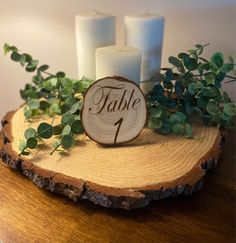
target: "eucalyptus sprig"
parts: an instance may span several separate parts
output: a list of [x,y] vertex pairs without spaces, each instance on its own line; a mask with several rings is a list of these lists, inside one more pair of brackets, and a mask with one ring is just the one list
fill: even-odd
[[53,145],[54,149],[51,153],[57,150],[61,147],[64,149],[68,149],[74,146],[75,142],[75,138],[77,134],[83,133],[83,130],[80,119],[80,112],[82,108],[83,100],[83,94],[92,82],[91,80],[84,78],[81,80],[77,80],[67,77],[64,72],[58,72],[55,74],[48,72],[49,66],[45,64],[40,66],[38,60],[33,59],[31,55],[24,53],[20,53],[16,47],[5,44],[4,47],[5,56],[9,52],[12,60],[19,63],[28,72],[33,72],[32,82],[25,85],[24,89],[20,91],[21,97],[25,100],[26,104],[24,110],[24,114],[27,120],[31,120],[45,114],[50,117],[54,117],[57,115],[61,116],[61,123],[55,126],[44,122],[40,123],[37,129],[29,128],[25,131],[25,138],[20,142],[19,147],[21,154],[28,154],[30,149],[36,148],[41,139],[48,139],[54,136],[58,137],[56,141]]
[[[179,135],[184,135],[188,138],[193,138],[192,125],[196,120],[200,120],[206,125],[219,125],[222,127],[227,127],[233,125],[233,120],[236,115],[236,102],[231,101],[230,97],[224,92],[222,92],[221,87],[223,81],[228,82],[236,81],[236,76],[228,75],[231,71],[236,75],[234,68],[235,64],[232,57],[226,62],[222,53],[217,52],[208,60],[201,56],[206,45],[196,45],[194,49],[181,53],[176,57],[173,56],[169,57],[170,68],[163,68],[161,74],[153,79],[156,83],[152,90],[147,97],[147,103],[149,111],[148,127],[164,134],[173,133]],[[27,72],[35,72],[31,83],[25,85],[25,89],[20,91],[22,97],[26,103],[24,114],[27,120],[34,119],[41,115],[46,115],[53,118],[51,125],[44,122],[40,123],[37,129],[29,128],[25,131],[25,138],[20,142],[19,147],[21,154],[29,154],[30,149],[35,149],[42,139],[48,139],[54,136],[56,137],[51,154],[61,148],[67,150],[74,146],[77,134],[84,133],[80,119],[80,113],[83,103],[83,94],[92,81],[85,78],[81,80],[69,79],[64,72],[57,72],[55,75],[48,72],[49,66],[45,64],[40,66],[38,60],[33,59],[30,55],[25,53],[21,54],[16,47],[5,44],[4,49],[5,54],[9,53],[12,60],[21,64]],[[58,115],[62,118],[58,125],[53,125],[54,118]]]
[[206,126],[215,125],[219,125],[223,127],[233,126],[233,119],[236,115],[236,102],[231,101],[230,97],[226,93],[221,90],[221,85],[224,80],[229,79],[225,82],[231,82],[236,81],[236,76],[227,75],[230,71],[236,75],[234,68],[235,64],[231,56],[226,62],[222,52],[213,53],[209,61],[201,56],[206,45],[198,45],[194,48],[186,52],[179,53],[177,57],[172,56],[168,59],[172,67],[168,68],[163,68],[164,73],[154,79],[156,84],[148,96],[148,105],[150,113],[149,126],[150,128],[165,134],[172,133],[180,135],[185,135],[189,138],[193,137],[192,128],[192,123],[197,120],[201,120]]

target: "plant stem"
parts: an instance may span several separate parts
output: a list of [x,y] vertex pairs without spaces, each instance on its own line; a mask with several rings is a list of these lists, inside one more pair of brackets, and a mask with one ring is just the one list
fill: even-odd
[[236,76],[225,75],[225,77],[229,78],[236,79]]
[[40,71],[43,73],[53,77],[57,77],[51,73],[50,73],[46,71]]
[[51,156],[61,145],[61,143],[57,145],[50,153]]
[[226,83],[230,83],[236,81],[236,78],[234,79],[223,82]]

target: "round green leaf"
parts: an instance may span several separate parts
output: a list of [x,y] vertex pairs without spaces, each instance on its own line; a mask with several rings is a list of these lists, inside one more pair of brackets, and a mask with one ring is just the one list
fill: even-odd
[[57,126],[53,126],[53,135],[60,135],[62,133],[62,129],[63,130],[61,125],[55,125]]
[[67,87],[65,88],[63,88],[62,91],[61,91],[64,96],[67,96],[71,94],[72,93],[72,89]]
[[34,136],[38,133],[37,132],[34,128],[29,128],[25,131],[24,135],[26,139],[28,139],[32,137],[36,137]]
[[39,70],[41,71],[45,71],[50,67],[48,65],[43,65],[39,67]]
[[152,117],[156,118],[160,118],[162,114],[162,109],[159,107],[154,107],[150,109],[150,113]]
[[40,109],[44,111],[50,107],[50,105],[47,101],[43,100],[41,101],[40,102]]
[[177,112],[173,114],[170,116],[170,120],[169,118],[170,123],[174,124],[175,123],[184,123],[186,119],[186,115],[185,117],[184,113],[180,112]]
[[33,149],[37,147],[38,142],[36,138],[32,137],[28,138],[30,139],[27,139],[27,147],[31,149]]
[[47,123],[41,123],[38,127],[37,131],[39,136],[45,139],[48,139],[52,137],[53,133],[53,129],[51,125]]
[[215,52],[211,58],[211,62],[212,64],[215,68],[219,68],[223,65],[224,61],[224,58],[222,53],[220,52],[216,52],[216,54]]
[[159,118],[151,117],[148,123],[149,128],[154,130],[157,129],[161,128],[162,126],[162,120]]
[[18,147],[20,151],[22,151],[27,148],[27,145],[26,140],[20,140],[19,146]]
[[73,115],[69,113],[67,113],[63,115],[61,121],[61,122],[63,125],[67,125],[67,124],[71,126],[75,119]]
[[32,110],[28,109],[27,108],[24,112],[24,115],[26,119],[30,118],[32,115]]
[[11,55],[11,58],[12,60],[17,62],[20,61],[21,55],[14,51],[13,51]]
[[22,56],[21,54],[20,61],[21,66],[24,66],[26,62],[26,57],[24,54]]
[[228,63],[229,64],[224,64],[220,70],[220,72],[225,73],[227,73],[233,70],[234,66],[234,64]]
[[59,78],[64,78],[65,77],[65,73],[63,72],[58,72],[57,74],[56,72],[56,77]]
[[190,58],[188,57],[190,56],[186,53],[182,53],[184,52],[178,54],[178,58],[183,59],[185,58],[186,59]]
[[213,115],[213,116],[218,114],[220,110],[219,106],[214,101],[210,101],[210,103],[209,101],[206,107],[207,112],[211,115]]
[[82,82],[80,81],[76,81],[73,86],[73,90],[74,89],[76,93],[82,93],[84,90],[84,86]]
[[81,122],[79,120],[75,120],[72,124],[71,130],[73,132],[71,133],[80,134],[84,132]]
[[72,80],[68,78],[62,78],[61,81],[61,83],[64,88],[71,89],[73,86],[74,85]]
[[62,133],[62,135],[69,135],[71,132],[71,126],[67,125],[63,128]]
[[198,65],[197,61],[193,58],[187,58],[189,59],[185,58],[184,59],[184,65],[187,69],[191,71],[195,70],[198,66]]
[[182,66],[182,62],[177,58],[173,56],[170,56],[168,60],[170,61],[168,62],[177,67]]
[[197,93],[198,89],[197,85],[194,83],[190,83],[188,86],[188,90],[190,94],[195,95]]
[[223,110],[225,114],[231,117],[236,116],[236,102],[231,102],[233,103],[229,103],[224,105],[224,109]]
[[74,146],[75,142],[74,138],[72,138],[74,137],[70,135],[66,135],[64,136],[63,136],[61,140],[61,145],[62,143],[63,148],[68,149]]
[[216,78],[215,74],[210,72],[211,73],[205,73],[205,79],[208,85],[209,84],[214,84],[215,82],[215,78]]
[[184,126],[182,125],[183,124],[177,123],[175,124],[171,127],[174,134],[180,135],[184,133],[185,129],[184,131]]
[[192,138],[193,135],[192,132],[193,134],[192,127],[190,124],[186,123],[185,126],[185,134],[187,135],[184,135],[188,138]]
[[33,99],[28,102],[28,107],[33,110],[38,109],[40,107],[40,103],[39,100]]

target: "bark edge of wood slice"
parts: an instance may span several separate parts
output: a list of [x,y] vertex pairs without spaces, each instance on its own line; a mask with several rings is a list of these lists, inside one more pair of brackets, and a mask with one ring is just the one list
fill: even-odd
[[[2,121],[2,128],[0,157],[5,164],[29,177],[36,185],[49,191],[64,195],[76,202],[82,199],[85,199],[102,206],[110,208],[120,208],[128,210],[147,206],[151,201],[181,195],[190,195],[200,189],[203,185],[203,180],[207,170],[215,167],[221,151],[220,146],[222,135],[218,128],[198,127],[194,127],[194,133],[202,139],[191,140],[175,136],[162,136],[148,129],[144,129],[141,133],[138,138],[127,144],[117,147],[104,148],[87,138],[81,138],[81,144],[70,153],[73,155],[55,153],[52,157],[49,154],[50,150],[48,147],[49,141],[34,152],[28,157],[19,157],[17,148],[18,140],[22,137],[25,130],[28,126],[36,127],[36,123],[27,124],[24,120],[23,107],[15,111],[8,112]],[[70,171],[67,173],[62,173],[65,169],[65,162]],[[103,160],[107,155],[107,161]],[[68,161],[71,163],[69,168]]]

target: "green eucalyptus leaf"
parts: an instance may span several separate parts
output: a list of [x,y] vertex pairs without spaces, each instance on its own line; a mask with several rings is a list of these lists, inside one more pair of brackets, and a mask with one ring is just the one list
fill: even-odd
[[40,103],[39,100],[33,99],[31,100],[29,100],[28,104],[27,102],[28,107],[32,110],[38,109],[40,107]]
[[59,124],[60,125],[53,126],[53,135],[60,135],[61,134],[63,129],[61,125]]
[[42,123],[38,126],[37,132],[39,137],[46,139],[48,139],[52,137],[53,133],[53,129],[51,125],[47,123],[44,122]]
[[73,86],[74,91],[77,93],[82,93],[84,90],[84,86],[82,82],[80,81],[76,81]]
[[73,114],[77,112],[77,111],[82,109],[82,101],[78,101],[72,105],[70,110],[69,113]]
[[68,149],[74,146],[75,145],[75,141],[73,136],[69,135],[64,135],[66,136],[63,136],[61,140],[61,145],[64,147],[62,148]]
[[62,78],[61,81],[62,86],[67,89],[70,89],[71,90],[74,84],[72,80],[68,78]]
[[171,128],[173,133],[177,135],[185,134],[184,133],[185,130],[183,125],[179,123],[175,123]]
[[149,128],[154,130],[158,129],[162,127],[162,120],[159,118],[152,117],[149,119],[148,126]]
[[18,146],[19,150],[22,151],[26,149],[27,147],[27,145],[26,140],[20,140],[20,142]]
[[168,60],[169,62],[170,63],[175,66],[178,67],[178,66],[182,66],[182,62],[177,58],[173,56],[170,56]]
[[28,109],[24,110],[24,115],[26,119],[30,118],[32,115],[32,110]]
[[27,147],[31,149],[35,149],[37,146],[38,142],[36,138],[32,137],[31,137],[27,139]]
[[236,102],[231,102],[233,103],[229,103],[224,105],[224,109],[223,110],[225,114],[231,117],[232,117],[236,116]]
[[178,56],[178,58],[183,59],[188,59],[189,58],[189,54],[185,53],[181,52],[183,53],[179,53]]
[[186,118],[185,114],[181,112],[177,112],[171,115],[169,120],[171,124],[178,123],[180,123],[181,124],[185,122]]
[[20,56],[20,61],[19,59],[21,66],[24,66],[26,63],[26,56],[24,54]]
[[75,120],[72,124],[71,129],[72,133],[79,134],[83,133],[84,131],[84,129],[83,128],[80,120]]
[[62,133],[63,137],[65,135],[69,135],[71,132],[71,126],[70,125],[67,125],[63,128]]
[[21,57],[22,56],[18,53],[14,51],[13,53],[12,51],[11,58],[12,60],[16,62],[19,62]]
[[221,67],[220,72],[225,73],[227,73],[233,70],[234,66],[234,64],[228,63],[229,64],[225,64]]
[[46,81],[49,82],[51,87],[56,87],[58,82],[58,79],[54,77],[52,78],[51,78],[48,80]]
[[44,111],[50,107],[50,103],[45,100],[41,100],[43,101],[40,101],[40,109]]
[[188,138],[192,138],[193,136],[193,130],[191,125],[187,123],[185,125],[185,136]]
[[210,73],[205,73],[204,77],[205,75],[205,79],[208,85],[210,84],[214,84],[215,83],[216,75],[214,73],[208,72]]
[[49,108],[49,115],[52,116],[55,114],[60,114],[61,112],[60,107],[58,103],[52,103],[50,107]]
[[32,137],[35,137],[37,133],[37,132],[33,127],[32,129],[31,127],[27,129],[24,134],[25,138],[28,139]]
[[218,114],[220,111],[220,109],[217,103],[213,101],[212,101],[208,102],[208,103],[206,107],[207,112],[211,115],[213,115],[213,116]]
[[211,58],[211,62],[212,64],[215,68],[219,68],[223,65],[224,61],[224,57],[222,53],[221,52],[217,52],[213,54]]
[[3,48],[4,50],[4,54],[6,55],[10,50],[10,46],[6,43],[5,43]]
[[63,115],[61,119],[61,123],[64,125],[70,125],[71,126],[75,119],[75,118],[72,114],[68,113],[67,113]]
[[56,77],[59,78],[64,78],[65,77],[65,73],[63,72],[58,72],[57,74],[56,72]]
[[162,113],[162,109],[159,107],[154,107],[150,109],[150,113],[152,117],[159,118],[161,117]]
[[44,71],[46,71],[49,67],[49,65],[41,65],[39,68],[39,70],[43,72]]
[[198,65],[197,61],[193,58],[184,58],[184,65],[188,70],[193,71],[196,69],[197,69]]
[[68,87],[64,88],[63,87],[62,91],[61,91],[64,96],[67,96],[71,94],[72,93],[72,89]]
[[190,94],[195,95],[197,93],[198,89],[197,85],[194,83],[190,83],[188,86],[188,90]]

